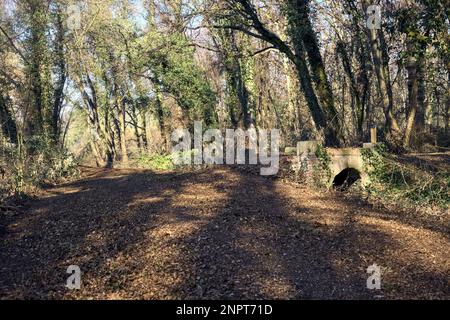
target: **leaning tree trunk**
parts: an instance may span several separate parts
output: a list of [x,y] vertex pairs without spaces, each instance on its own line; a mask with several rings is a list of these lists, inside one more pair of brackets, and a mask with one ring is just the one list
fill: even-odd
[[[326,145],[338,146],[341,144],[342,138],[337,112],[334,105],[334,101],[332,91],[326,75],[325,69],[318,45],[316,36],[309,20],[309,0],[288,0],[286,13],[289,27],[288,29],[293,45],[295,53],[295,61],[301,86],[317,129],[323,132]],[[305,55],[307,55],[311,71],[308,68]],[[312,81],[314,81],[316,88],[313,87]],[[319,97],[322,107],[319,103]]]
[[[313,118],[315,127],[324,136],[325,144],[330,145],[339,146],[341,141],[342,134],[341,134],[336,110],[334,109],[332,96],[331,89],[327,88],[327,81],[320,55],[317,43],[311,45],[307,50],[311,60],[310,63],[317,83],[318,91],[323,106],[320,105],[312,83],[312,79],[305,56],[304,39],[314,39],[315,37],[312,27],[308,30],[304,27],[310,25],[308,14],[306,14],[307,21],[305,21],[305,13],[309,13],[303,9],[308,7],[310,1],[304,0],[286,0],[285,14],[288,21],[288,31],[294,50],[291,50],[290,46],[277,35],[265,27],[259,18],[254,5],[250,0],[230,0],[229,3],[231,10],[236,10],[235,7],[239,7],[237,12],[245,16],[257,33],[256,37],[270,43],[281,52],[285,54],[296,66],[298,78],[309,109]],[[244,28],[237,28],[252,36],[256,34]],[[306,30],[307,34],[303,36],[303,30]]]

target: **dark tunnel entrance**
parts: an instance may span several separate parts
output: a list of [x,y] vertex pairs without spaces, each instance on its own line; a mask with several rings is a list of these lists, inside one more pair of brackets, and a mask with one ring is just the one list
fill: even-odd
[[353,168],[346,168],[337,175],[335,177],[333,181],[333,188],[337,189],[338,190],[345,191],[357,181],[361,178],[359,171]]

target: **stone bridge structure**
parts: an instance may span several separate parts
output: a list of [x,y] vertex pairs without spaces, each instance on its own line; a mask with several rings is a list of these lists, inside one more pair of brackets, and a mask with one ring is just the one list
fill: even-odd
[[[367,185],[370,181],[367,173],[365,169],[361,151],[365,148],[372,148],[375,144],[367,143],[361,148],[323,148],[326,152],[326,157],[329,159],[327,163],[329,178],[324,183],[329,187],[335,186],[337,187],[349,185],[360,179],[363,187]],[[302,171],[305,173],[307,180],[312,179],[314,167],[322,160],[317,158],[316,151],[320,144],[318,141],[299,141],[296,148],[287,148],[286,153],[296,158],[291,161],[296,171]]]

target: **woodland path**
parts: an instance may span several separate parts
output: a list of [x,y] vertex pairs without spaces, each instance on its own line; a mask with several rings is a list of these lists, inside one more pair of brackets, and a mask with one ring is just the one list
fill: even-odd
[[[129,170],[90,170],[78,181],[48,189],[45,194],[34,200],[20,213],[0,213],[0,298],[126,299],[210,299],[214,298],[233,299],[307,299],[450,298],[450,241],[448,221],[423,219],[374,207],[362,200],[345,197],[338,193],[319,193],[297,185],[247,174],[225,167],[204,169],[198,172],[179,174]],[[373,291],[366,289],[367,267],[375,263],[382,267],[382,290]],[[72,291],[65,288],[68,265],[79,265],[82,272],[82,289]]]

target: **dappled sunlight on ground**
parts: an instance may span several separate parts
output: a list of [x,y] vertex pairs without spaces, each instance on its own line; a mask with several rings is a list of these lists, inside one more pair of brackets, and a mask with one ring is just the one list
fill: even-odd
[[[115,170],[92,172],[88,178],[48,190],[49,197],[43,196],[33,203],[26,213],[10,217],[0,243],[0,298],[80,298],[125,299],[140,298],[150,299],[255,298],[305,299],[318,298],[448,298],[448,277],[450,273],[448,251],[450,243],[442,228],[429,229],[361,202],[351,201],[332,193],[319,193],[297,185],[246,174],[226,167],[206,169],[191,173],[172,173],[158,174],[146,171]],[[374,263],[381,265],[383,273],[382,290],[376,292],[366,289],[367,267]],[[82,271],[82,290],[71,291],[65,288],[68,265],[79,265]]]

